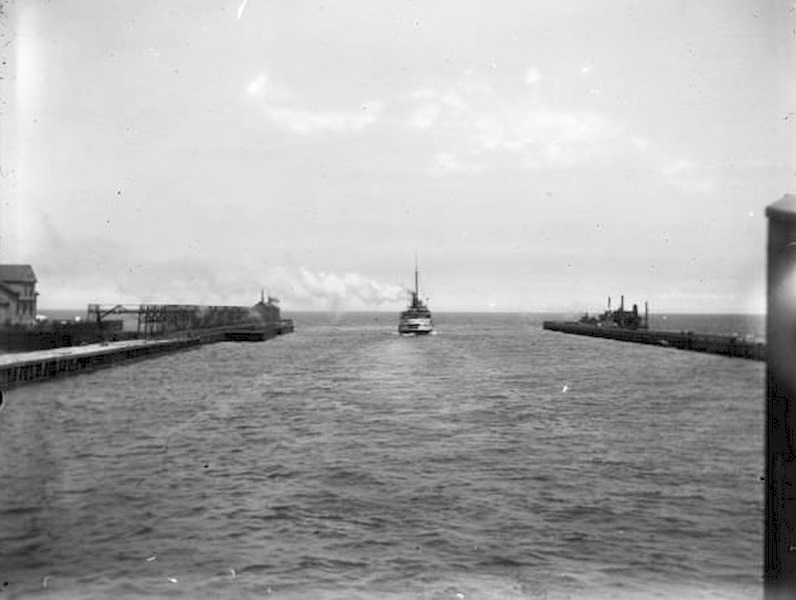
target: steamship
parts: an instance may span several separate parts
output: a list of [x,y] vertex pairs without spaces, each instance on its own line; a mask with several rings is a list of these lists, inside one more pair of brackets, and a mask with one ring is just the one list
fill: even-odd
[[404,335],[422,335],[431,334],[434,330],[431,312],[426,305],[420,298],[419,293],[419,276],[416,260],[414,273],[415,281],[415,285],[414,290],[410,291],[411,297],[410,303],[406,310],[402,311],[399,318],[398,329],[399,334]]

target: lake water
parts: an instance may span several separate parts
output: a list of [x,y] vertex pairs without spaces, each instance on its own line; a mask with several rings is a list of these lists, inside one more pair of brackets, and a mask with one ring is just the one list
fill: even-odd
[[[7,392],[0,421],[0,598],[143,598],[408,599],[429,600],[611,598],[762,598],[763,521],[764,363],[542,331],[539,314],[436,314],[437,335],[417,339],[397,336],[395,315],[382,313],[328,314],[295,313],[296,333],[261,344],[223,343]],[[667,322],[673,329],[762,335],[762,317],[691,316],[683,326],[673,314]]]

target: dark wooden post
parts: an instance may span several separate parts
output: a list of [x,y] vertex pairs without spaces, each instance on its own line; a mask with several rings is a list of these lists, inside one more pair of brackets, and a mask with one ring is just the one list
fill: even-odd
[[767,208],[768,227],[767,314],[767,373],[766,480],[765,547],[764,566],[765,600],[774,600],[796,597],[796,512],[796,298],[796,195],[787,195]]

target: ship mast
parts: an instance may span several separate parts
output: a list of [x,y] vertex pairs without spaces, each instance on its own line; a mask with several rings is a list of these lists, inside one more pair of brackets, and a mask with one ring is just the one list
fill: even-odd
[[415,274],[414,272],[415,278],[415,295],[417,296],[419,295],[418,272],[417,260],[417,256],[415,254]]

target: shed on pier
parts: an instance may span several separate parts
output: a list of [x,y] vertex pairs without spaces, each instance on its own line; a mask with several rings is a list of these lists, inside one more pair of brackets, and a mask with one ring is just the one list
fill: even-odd
[[0,264],[0,326],[16,325],[18,324],[27,325],[35,323],[37,308],[36,276],[31,265]]

